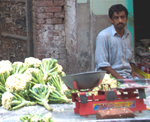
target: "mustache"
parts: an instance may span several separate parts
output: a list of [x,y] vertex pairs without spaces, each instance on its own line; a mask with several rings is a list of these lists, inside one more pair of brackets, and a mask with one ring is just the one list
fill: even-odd
[[117,25],[121,24],[125,25],[123,23],[118,23]]

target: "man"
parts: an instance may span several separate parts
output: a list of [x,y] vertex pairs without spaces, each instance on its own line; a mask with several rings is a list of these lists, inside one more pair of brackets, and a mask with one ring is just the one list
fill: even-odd
[[125,28],[128,18],[128,12],[126,8],[122,5],[121,4],[118,4],[111,6],[109,10],[109,17],[110,21],[112,24],[113,25],[103,30],[98,34],[96,42],[95,59],[96,66],[95,70],[97,71],[100,70],[104,70],[108,73],[112,74],[116,79],[126,79],[139,78],[143,78],[142,76],[135,72],[134,64],[135,66],[134,54],[132,46],[132,40],[131,33]]

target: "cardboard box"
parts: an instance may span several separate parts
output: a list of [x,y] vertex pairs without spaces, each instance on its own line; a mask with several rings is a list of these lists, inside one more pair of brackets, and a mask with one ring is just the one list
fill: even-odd
[[145,72],[140,70],[136,68],[135,67],[135,71],[141,75],[145,77],[143,78],[150,78],[150,74],[146,73]]

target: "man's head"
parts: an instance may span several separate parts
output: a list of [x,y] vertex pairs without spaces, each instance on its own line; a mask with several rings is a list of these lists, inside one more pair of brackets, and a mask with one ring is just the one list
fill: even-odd
[[109,10],[109,17],[111,22],[114,26],[116,29],[123,29],[125,26],[127,22],[128,18],[128,12],[126,8],[121,4],[115,4],[117,5],[112,5]]
[[115,4],[117,5],[112,5],[109,9],[109,18],[113,19],[112,18],[112,17],[115,12],[118,14],[120,12],[124,11],[126,15],[127,18],[128,16],[128,10],[125,8],[127,7],[125,7],[121,4]]

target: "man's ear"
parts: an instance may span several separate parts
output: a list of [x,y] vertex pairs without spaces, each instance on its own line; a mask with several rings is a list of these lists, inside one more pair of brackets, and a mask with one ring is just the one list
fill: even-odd
[[112,24],[113,24],[113,21],[110,17],[109,19]]
[[128,18],[127,16],[127,20],[128,22]]

